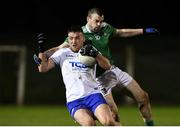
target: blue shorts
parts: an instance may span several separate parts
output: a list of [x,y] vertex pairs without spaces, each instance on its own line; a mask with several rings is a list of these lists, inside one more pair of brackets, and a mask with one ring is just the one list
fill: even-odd
[[82,109],[88,109],[88,110],[93,112],[94,113],[96,108],[100,105],[103,104],[107,104],[106,100],[104,98],[101,93],[97,93],[90,95],[83,98],[82,98],[69,102],[66,104],[69,112],[72,118],[73,117],[74,119],[74,115],[77,110]]

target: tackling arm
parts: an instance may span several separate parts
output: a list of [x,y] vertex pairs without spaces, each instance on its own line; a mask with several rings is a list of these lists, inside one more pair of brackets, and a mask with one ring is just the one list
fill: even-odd
[[110,69],[111,67],[111,65],[108,59],[102,55],[101,54],[92,44],[89,43],[87,44],[80,49],[80,54],[86,56],[86,55],[89,56],[94,57],[98,63],[100,67],[106,70]]
[[97,61],[100,67],[106,70],[110,69],[111,67],[111,65],[108,59],[99,53],[96,58]]
[[60,45],[56,47],[54,47],[45,51],[44,53],[45,53],[47,58],[49,58],[53,53],[62,48],[70,47],[68,46],[70,45],[66,42],[65,42]]

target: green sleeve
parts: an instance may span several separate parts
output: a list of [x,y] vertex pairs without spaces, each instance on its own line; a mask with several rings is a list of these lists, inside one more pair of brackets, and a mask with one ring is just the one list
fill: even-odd
[[116,32],[116,28],[109,24],[107,24],[107,28],[106,26],[108,32],[110,33],[110,37],[112,37]]

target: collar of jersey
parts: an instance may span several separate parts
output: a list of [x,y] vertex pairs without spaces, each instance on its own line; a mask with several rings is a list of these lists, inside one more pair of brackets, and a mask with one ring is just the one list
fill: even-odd
[[90,33],[93,33],[89,28],[87,24],[86,23],[86,27],[85,25],[87,31]]
[[[91,31],[88,26],[87,24],[85,25],[87,32],[97,34],[97,33],[101,33],[102,29],[102,27],[100,31],[96,32]],[[102,26],[104,27],[106,24],[104,22]]]

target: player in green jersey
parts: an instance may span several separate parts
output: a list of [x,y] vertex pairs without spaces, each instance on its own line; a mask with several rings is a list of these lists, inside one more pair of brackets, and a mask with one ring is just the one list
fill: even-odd
[[[101,88],[103,94],[111,108],[113,113],[113,115],[116,121],[119,122],[118,111],[117,105],[115,103],[112,96],[111,89],[118,84],[124,86],[131,93],[138,104],[140,112],[144,121],[146,125],[154,125],[152,117],[150,102],[149,100],[148,93],[144,91],[136,81],[127,73],[115,66],[112,66],[112,68],[111,69],[106,71],[101,69],[97,67],[97,72],[99,72],[97,76],[97,80],[100,84],[100,88]],[[114,36],[121,37],[131,37],[139,35],[148,34],[155,34],[159,32],[154,28],[148,28],[144,29],[140,28],[136,29],[121,29],[115,28],[109,24],[105,22],[104,21],[104,16],[103,11],[97,8],[93,8],[88,11],[87,20],[87,24],[84,26],[82,26],[83,31],[85,36],[87,40],[91,40],[93,44],[102,54],[103,55],[109,59],[112,65],[113,65],[113,61],[112,58],[109,47],[109,39]],[[54,53],[57,49],[67,47],[69,46],[66,38],[65,42],[58,46],[50,49],[46,51],[48,57]]]

